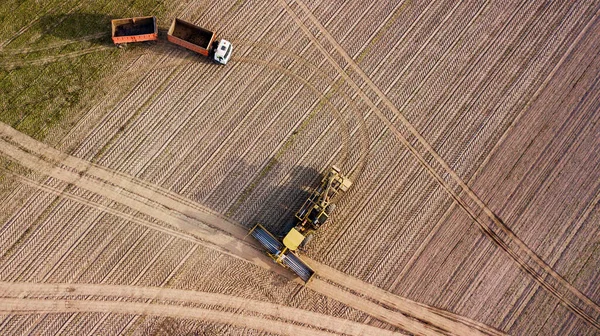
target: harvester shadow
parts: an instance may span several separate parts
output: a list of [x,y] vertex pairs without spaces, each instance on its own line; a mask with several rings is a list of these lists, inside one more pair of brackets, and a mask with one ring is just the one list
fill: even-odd
[[[228,163],[234,166],[213,190],[216,199],[223,199],[233,192],[239,195],[225,214],[249,229],[258,223],[269,229],[275,236],[281,236],[293,226],[295,213],[310,195],[309,188],[317,184],[321,176],[317,170],[311,167],[301,166],[295,166],[284,176],[285,182],[280,184],[283,167],[277,162],[268,164],[259,171],[255,165],[249,164],[244,160],[232,160]],[[211,207],[216,205],[206,204]]]
[[[219,213],[232,223],[240,223],[242,227],[233,224],[229,228],[223,227],[224,223],[216,224],[231,235],[246,242],[234,240],[218,245],[224,251],[228,251],[272,272],[278,276],[269,277],[270,286],[280,287],[290,285],[290,281],[295,282],[297,278],[291,271],[277,265],[267,257],[264,248],[249,235],[249,230],[259,222],[275,236],[282,236],[290,229],[289,224],[295,224],[294,215],[310,195],[307,190],[317,184],[321,177],[319,172],[312,167],[296,166],[290,169],[272,160],[265,165],[258,166],[241,159],[230,158],[219,165],[228,168],[226,174],[210,177],[218,180],[213,186],[209,186],[211,178],[201,177],[193,183],[204,188],[187,195],[190,199]],[[266,283],[263,278],[248,277],[247,273],[240,272],[236,269],[224,269],[222,275],[238,278],[246,285],[250,285],[255,289],[264,287]],[[266,297],[270,296],[270,290],[261,291]],[[190,212],[189,217],[196,216]]]
[[[244,160],[230,160],[227,166],[234,166],[227,175],[212,191],[218,200],[227,197],[233,191],[238,195],[232,206],[223,214],[241,224],[248,230],[259,223],[269,230],[272,234],[281,239],[296,223],[294,215],[310,195],[308,188],[317,184],[321,177],[319,172],[312,167],[294,166],[286,173],[283,166],[277,162],[272,161],[264,167],[260,168],[248,163]],[[286,286],[289,282],[294,280],[295,276],[289,271],[271,262],[272,266],[271,270],[280,276],[270,277],[270,285],[277,287]],[[264,250],[260,247],[260,254],[265,254]],[[252,240],[252,237],[247,237],[243,240]],[[207,204],[210,208],[215,205]],[[285,182],[281,183],[282,176]]]

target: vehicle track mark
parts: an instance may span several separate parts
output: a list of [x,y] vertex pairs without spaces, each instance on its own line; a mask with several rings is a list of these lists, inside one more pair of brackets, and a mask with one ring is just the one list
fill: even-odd
[[[231,214],[235,213],[241,204],[252,192],[258,183],[270,170],[278,160],[293,143],[296,135],[306,127],[314,115],[320,112],[324,106],[328,106],[331,110],[335,118],[338,122],[340,126],[342,139],[342,149],[344,153],[342,156],[342,164],[346,164],[349,149],[350,135],[347,125],[344,121],[343,117],[340,112],[330,101],[331,95],[336,89],[333,89],[324,95],[319,93],[318,89],[313,85],[299,76],[290,71],[286,68],[257,59],[245,58],[235,58],[238,60],[254,64],[258,64],[266,67],[274,69],[301,82],[319,97],[319,101],[316,105],[303,120],[287,140],[280,146],[278,151],[273,156],[255,179],[251,180],[235,202],[231,204],[227,213]],[[334,122],[333,120],[328,126],[329,129]],[[313,146],[318,142],[314,141]]]
[[[360,151],[357,161],[354,165],[356,169],[351,172],[350,177],[356,184],[359,180],[361,175],[368,160],[369,138],[368,130],[366,128],[365,119],[352,98],[348,96],[340,86],[343,83],[339,80],[332,84],[332,88],[325,95],[319,94],[326,104],[333,109],[334,115],[339,122],[341,128],[342,140],[342,144],[341,149],[343,152],[341,160],[341,165],[346,167],[348,159],[348,154],[350,147],[350,139],[358,130],[360,133]],[[319,72],[317,66],[307,61],[306,59],[287,50],[263,43],[244,41],[235,41],[236,44],[246,45],[256,47],[260,50],[266,48],[278,52],[311,69],[316,71],[312,74],[323,80],[328,80],[326,76]],[[333,96],[338,94],[342,96],[349,105],[351,110],[354,114],[359,126],[349,130],[341,112],[329,101]],[[316,93],[320,92],[314,85],[297,75],[292,71],[277,65],[257,59],[247,58],[236,58],[236,60],[258,64],[275,69],[299,80]],[[230,209],[227,213],[232,213],[237,207],[238,202],[229,205]],[[256,184],[255,181],[248,185]]]
[[[487,5],[485,2],[474,14],[472,18],[463,27],[454,40],[454,41],[444,54],[445,55],[454,47],[463,35],[474,22],[479,15],[483,12]],[[430,2],[419,16],[411,25],[391,50],[394,50],[398,44],[402,41],[415,26],[418,21],[422,18],[425,12],[429,10],[433,2]],[[458,7],[457,3],[444,18],[427,40],[426,45],[432,40],[434,35]],[[431,69],[426,77],[421,82],[413,92],[411,96],[414,95],[423,84],[427,78],[441,62],[438,60]],[[419,57],[417,57],[425,48],[424,46],[415,53],[407,63],[410,65]],[[379,134],[378,138],[381,138],[387,131],[384,127]],[[365,56],[364,51],[357,55],[357,59],[361,59]],[[402,71],[402,73],[406,72],[409,67],[408,64]],[[402,74],[397,76],[394,82],[403,75]],[[392,53],[390,52],[383,58],[385,59]],[[395,116],[391,119],[392,123],[396,120]],[[339,236],[345,236],[344,230]],[[377,67],[385,63],[383,60]],[[355,209],[362,209],[362,207],[355,207]],[[357,217],[360,211],[356,211]],[[445,57],[441,55],[440,60]],[[389,86],[391,88],[393,84]],[[349,236],[353,236],[351,233]]]
[[[320,43],[290,6],[286,0],[278,0],[281,6],[286,9],[292,18],[328,60],[374,111],[381,120],[411,152],[414,156],[430,173],[450,195],[467,213],[487,237],[510,256],[521,268],[550,293],[562,302],[569,309],[600,331],[600,323],[581,308],[558,289],[549,283],[516,251],[508,245],[513,242],[520,251],[524,252],[542,271],[547,273],[569,292],[595,311],[600,313],[600,307],[556,272],[521,240],[510,229],[473,191],[443,159],[424,138],[418,131],[400,112],[389,99],[371,80],[335,40],[326,29],[302,2],[298,0],[293,0],[308,18],[333,47],[353,69],[384,104],[399,120],[417,142],[425,151],[461,189],[478,207],[478,212],[483,211],[486,217],[493,222],[496,228],[502,231],[509,243],[504,240],[478,217],[480,217],[424,157],[404,136],[399,130],[358,86]],[[595,21],[599,13],[596,13],[581,32],[547,78],[548,82],[554,74]],[[544,83],[539,90],[545,88]]]
[[[251,262],[258,266],[275,272],[289,278],[294,278],[288,271],[272,263],[256,244],[251,245],[243,241],[246,235],[246,229],[234,226],[218,218],[205,214],[205,223],[217,224],[221,226],[226,225],[225,229],[229,228],[229,234],[237,234],[237,236],[231,236],[184,215],[178,215],[169,210],[162,210],[138,200],[129,199],[119,192],[118,189],[101,182],[87,179],[81,175],[48,163],[42,159],[38,158],[15,147],[0,139],[0,150],[26,166],[36,167],[56,178],[94,192],[131,207],[136,210],[166,222],[198,239],[205,239],[218,246],[220,251],[227,250],[237,258]],[[377,313],[367,311],[383,321],[401,328],[415,326],[417,331],[427,327],[420,322],[415,322],[410,319],[371,303],[367,300],[346,292],[346,294],[354,298],[348,303],[352,308],[363,309],[367,307],[376,307]],[[328,292],[325,288],[313,285],[312,289],[321,294],[328,296]],[[439,335],[436,331],[424,335]]]
[[98,33],[80,37],[72,39],[67,41],[56,43],[42,47],[36,48],[32,47],[17,49],[10,49],[4,50],[0,49],[0,54],[11,55],[23,54],[30,53],[38,52],[47,50],[62,47],[79,42],[88,41],[102,38],[111,35],[107,33],[103,32],[102,33]]
[[9,62],[0,63],[0,68],[3,68],[7,70],[11,70],[15,68],[20,67],[36,65],[41,65],[58,61],[65,59],[76,58],[88,54],[107,50],[112,49],[112,47],[104,46],[97,46],[77,51],[62,54],[53,56],[42,57],[42,58],[31,60],[24,60]]
[[[209,229],[213,233],[207,234],[199,234],[203,229],[200,222],[185,224],[181,217],[174,220],[167,216],[157,215],[156,211],[152,216],[160,219],[191,235],[191,239],[195,239],[196,243],[200,243],[206,245],[203,241],[205,239],[212,243],[207,246],[213,248],[215,245],[218,251],[224,251],[231,256],[248,261],[262,267],[276,272],[289,278],[294,278],[289,273],[282,268],[271,263],[261,250],[260,252],[255,245],[249,245],[237,238],[232,237],[220,232]],[[407,327],[409,331],[430,330],[428,327],[419,322],[415,322],[410,319],[399,316],[395,313],[388,311],[384,308],[358,297],[353,297],[349,305],[354,308],[359,309],[372,309],[370,313],[375,315],[375,317],[400,328]],[[90,184],[83,185],[77,181],[69,180],[76,185],[91,191],[97,192],[106,197],[124,202],[124,197],[116,192],[112,195],[107,191],[111,188],[101,187],[94,187]],[[329,288],[325,285],[321,286],[312,284],[311,288],[317,292],[324,295],[329,296]],[[60,179],[59,175],[64,178],[69,176],[76,179],[79,174],[65,171],[63,171],[57,175],[53,174],[51,175]],[[134,205],[137,201],[124,203],[132,207],[136,210],[148,213],[148,208],[144,209],[143,205]],[[47,166],[44,161],[34,159],[37,165],[46,171],[51,171],[51,165]],[[430,332],[418,332],[419,335],[438,335],[438,333]],[[338,290],[333,293],[338,296],[344,293]],[[3,140],[0,140],[0,147],[4,147],[2,145]],[[161,229],[162,232],[168,232],[167,230]],[[350,293],[345,292],[345,297]],[[340,298],[332,297],[336,300]],[[377,313],[373,313],[373,308]],[[369,315],[369,310],[365,312]],[[98,189],[104,189],[102,192]],[[139,218],[136,222],[140,222]],[[129,251],[133,251],[130,247]]]
[[66,283],[49,283],[9,282],[0,282],[0,296],[25,299],[36,297],[43,297],[47,300],[56,301],[69,297],[79,297],[83,296],[94,297],[112,297],[130,299],[145,299],[148,305],[152,305],[156,302],[170,302],[164,306],[173,307],[179,306],[175,302],[191,303],[232,308],[287,320],[338,333],[353,335],[375,334],[380,335],[396,335],[396,333],[356,322],[323,314],[277,304],[223,294],[188,290],[141,286],[123,285],[109,285]]
[[[159,187],[153,189],[141,187],[133,177],[125,178],[125,174],[115,174],[89,162],[62,153],[42,143],[36,141],[18,132],[4,124],[0,124],[0,151],[25,166],[91,191],[164,221],[200,241],[205,240],[218,247],[220,251],[227,250],[238,258],[247,260],[257,265],[290,278],[289,273],[279,266],[275,266],[256,243],[243,241],[247,234],[246,229],[210,212],[201,210],[202,206],[190,206],[190,200],[179,201],[182,197],[167,191],[158,193]],[[472,334],[491,334],[483,329],[472,327],[478,323],[473,321],[468,325],[445,318],[440,319],[439,313],[434,312],[435,308],[418,310],[412,301],[398,297],[382,290],[362,291],[360,286],[367,288],[374,287],[347,275],[328,276],[331,272],[324,265],[314,262],[313,267],[324,270],[323,278],[342,285],[369,296],[374,300],[384,303],[390,301],[396,302],[396,309],[403,313],[441,328],[453,334],[466,334],[460,330],[467,330]],[[363,311],[380,320],[412,332],[429,329],[430,334],[438,334],[437,329],[431,329],[409,318],[398,316],[398,312],[393,312],[346,291],[344,295],[353,298],[345,303],[349,306]],[[329,297],[329,287],[316,282],[310,288]],[[140,201],[138,197],[132,199],[118,190],[128,190],[148,200]],[[149,199],[162,205],[162,207],[151,206]],[[3,139],[19,144],[20,148],[15,146]],[[110,185],[115,182],[119,187]],[[334,291],[335,296],[341,294]],[[213,226],[207,228],[205,224]],[[212,228],[217,226],[220,230]]]
[[0,298],[3,313],[20,314],[49,313],[103,313],[110,312],[118,314],[135,315],[147,315],[200,320],[233,325],[273,333],[281,333],[285,335],[334,335],[330,333],[279,321],[208,309],[158,304],[151,304],[134,302],[118,301],[55,300],[32,299],[14,299]]

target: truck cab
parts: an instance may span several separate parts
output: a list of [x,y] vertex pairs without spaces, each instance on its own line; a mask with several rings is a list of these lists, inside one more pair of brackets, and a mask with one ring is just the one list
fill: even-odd
[[218,44],[214,50],[214,55],[213,57],[215,61],[219,63],[224,65],[227,63],[231,56],[233,48],[230,42],[226,40],[223,39],[218,42]]

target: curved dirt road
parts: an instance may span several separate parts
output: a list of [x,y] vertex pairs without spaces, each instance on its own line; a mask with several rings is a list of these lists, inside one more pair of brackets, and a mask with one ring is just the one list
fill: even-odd
[[[190,200],[180,201],[182,197],[158,187],[147,188],[144,182],[124,174],[112,171],[60,152],[53,148],[30,138],[4,124],[0,124],[0,152],[29,168],[91,191],[168,223],[198,239],[201,239],[217,246],[220,251],[226,250],[230,254],[290,278],[290,273],[272,263],[259,246],[243,240],[247,234],[246,229],[200,206],[193,206]],[[347,275],[330,271],[323,265],[314,262],[310,265],[323,272],[323,278],[351,289],[381,303],[394,302],[394,306],[400,313],[391,310],[318,279],[308,285],[311,289],[362,311],[382,321],[419,335],[434,335],[445,333],[460,335],[468,334],[481,335],[498,335],[502,333],[479,323],[450,313],[440,314],[436,308],[425,306],[381,290],[377,291],[371,286],[359,280]],[[122,188],[148,200],[144,202],[130,198],[121,193]],[[75,172],[66,167],[71,167]]]
[[198,308],[130,302],[67,300],[23,299],[0,299],[0,304],[5,312],[16,313],[67,313],[96,312],[101,313],[110,312],[122,314],[149,315],[198,320],[229,324],[274,333],[286,335],[332,335],[332,333],[312,329],[278,321],[226,312]]
[[[0,295],[13,298],[36,297],[45,297],[44,302],[53,300],[53,304],[44,303],[38,307],[32,306],[31,299],[24,299],[20,301],[10,301],[12,305],[0,305],[0,312],[7,313],[22,312],[24,307],[37,311],[45,311],[50,306],[53,312],[66,307],[77,307],[87,311],[123,313],[122,309],[137,309],[141,306],[130,305],[131,302],[120,301],[112,306],[103,306],[104,301],[96,301],[68,300],[69,304],[65,306],[60,306],[64,299],[55,297],[74,296],[107,296],[132,299],[143,299],[165,301],[175,301],[218,306],[243,310],[269,316],[275,318],[287,320],[337,333],[352,335],[396,335],[396,333],[355,322],[322,314],[272,303],[264,302],[222,294],[165,288],[87,284],[48,284],[0,282]],[[175,304],[148,304],[154,315],[189,318],[189,316],[204,317],[194,307],[182,307]],[[255,328],[260,322],[266,325],[271,323],[271,319],[257,318],[252,325],[243,326],[265,331],[273,332],[265,327]],[[227,315],[216,314],[219,323],[230,323],[229,318],[222,318]],[[289,330],[297,332],[306,332],[306,328]],[[168,315],[173,308],[177,310],[178,314]],[[93,302],[93,305],[82,304],[81,302]],[[211,309],[209,315],[219,312]],[[108,309],[102,311],[100,307]]]
[[[533,279],[554,296],[566,307],[600,331],[600,323],[583,309],[588,308],[600,314],[600,307],[584,294],[567,281],[532,250],[484,203],[436,151],[391,101],[373,82],[339,44],[302,1],[293,1],[301,11],[331,45],[337,54],[342,57],[354,73],[360,77],[371,91],[375,93],[383,103],[425,150],[424,155],[412,145],[393,123],[382,112],[367,95],[351,78],[347,71],[340,66],[318,40],[290,6],[286,0],[278,0],[280,6],[286,10],[291,17],[329,62],[356,92],[369,106],[386,126],[420,163],[473,220],[487,237],[506,253]],[[562,64],[599,16],[600,12],[595,13],[550,73],[538,91],[539,93],[554,75]],[[466,199],[453,189],[451,185],[443,179],[439,172],[425,159],[426,155],[431,156],[435,164],[458,185]],[[547,281],[545,277],[552,277],[559,285],[557,287]],[[477,209],[473,209],[468,204],[468,199],[477,205]],[[495,229],[503,233],[502,237],[496,233]],[[517,248],[510,248],[511,244],[515,244]],[[526,259],[525,255],[530,259],[532,264]],[[575,299],[569,297],[567,293],[575,297]]]

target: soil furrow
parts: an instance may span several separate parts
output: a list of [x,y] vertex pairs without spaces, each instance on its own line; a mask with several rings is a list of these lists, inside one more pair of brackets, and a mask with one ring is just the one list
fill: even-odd
[[[600,307],[567,282],[521,241],[481,200],[462,179],[458,176],[406,118],[404,117],[387,97],[368,77],[355,63],[300,1],[295,1],[304,13],[332,45],[336,46],[336,50],[361,78],[378,96],[389,110],[398,117],[402,124],[418,142],[419,146],[424,148],[427,154],[433,158],[436,164],[443,168],[444,172],[461,188],[462,192],[468,196],[486,216],[490,220],[506,234],[512,243],[516,245],[536,264],[573,295],[585,302],[587,306],[600,313]],[[388,127],[393,130],[401,141],[444,187],[478,225],[488,237],[497,243],[504,250],[537,281],[550,292],[581,317],[600,330],[600,325],[591,317],[558,292],[554,287],[547,283],[513,250],[485,224],[480,222],[478,217],[462,199],[434,169],[431,165],[427,163],[420,152],[408,142],[389,120],[373,105],[372,107]],[[338,70],[354,86],[356,90],[363,94],[366,101],[372,102],[348,76],[336,61],[323,48],[309,30],[284,0],[279,0],[280,4],[286,9],[296,22],[315,43],[323,53]],[[572,45],[576,45],[582,35],[594,21],[596,14]]]

